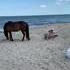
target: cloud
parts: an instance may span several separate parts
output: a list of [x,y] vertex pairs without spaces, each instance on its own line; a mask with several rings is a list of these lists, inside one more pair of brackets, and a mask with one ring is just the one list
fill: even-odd
[[56,0],[56,2],[62,3],[67,2],[69,2],[70,0]]
[[56,0],[56,5],[61,5],[65,3],[70,1],[70,0]]
[[64,0],[56,0],[56,5],[59,5],[63,4]]
[[59,2],[56,2],[56,5],[61,5],[63,3]]
[[46,8],[48,6],[44,4],[39,6],[42,8]]
[[63,2],[65,0],[58,0],[59,2]]
[[66,0],[64,1],[69,2],[70,0]]

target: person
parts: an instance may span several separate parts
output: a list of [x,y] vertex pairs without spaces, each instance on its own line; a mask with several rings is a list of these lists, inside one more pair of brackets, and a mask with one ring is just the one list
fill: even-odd
[[46,36],[44,38],[48,40],[49,39],[53,39],[59,35],[55,35],[57,34],[53,31],[55,30],[53,30],[52,29],[47,32],[49,33],[44,35]]
[[53,31],[55,30],[53,30],[52,29],[48,31],[48,39],[52,39],[51,38],[53,39],[59,35],[55,35],[57,34]]
[[54,33],[52,29],[48,31],[48,37],[49,39],[54,37],[55,33],[55,31]]

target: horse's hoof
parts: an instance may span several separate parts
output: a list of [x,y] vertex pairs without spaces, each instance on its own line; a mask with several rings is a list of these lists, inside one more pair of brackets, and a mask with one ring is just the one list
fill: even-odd
[[28,42],[30,39],[29,37]]
[[15,41],[13,39],[9,41]]
[[24,41],[24,39],[21,40]]

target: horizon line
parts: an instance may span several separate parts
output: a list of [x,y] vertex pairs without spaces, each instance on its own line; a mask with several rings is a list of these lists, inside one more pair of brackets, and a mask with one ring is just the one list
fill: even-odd
[[70,15],[70,14],[47,14],[45,15],[8,15],[8,16],[6,15],[4,16],[5,15],[1,16],[0,17],[11,17],[22,16],[50,16],[61,15]]

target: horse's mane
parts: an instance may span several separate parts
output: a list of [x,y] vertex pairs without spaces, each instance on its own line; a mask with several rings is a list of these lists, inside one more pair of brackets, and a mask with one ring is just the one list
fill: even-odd
[[23,23],[27,24],[27,22],[23,21],[16,21],[19,23]]

